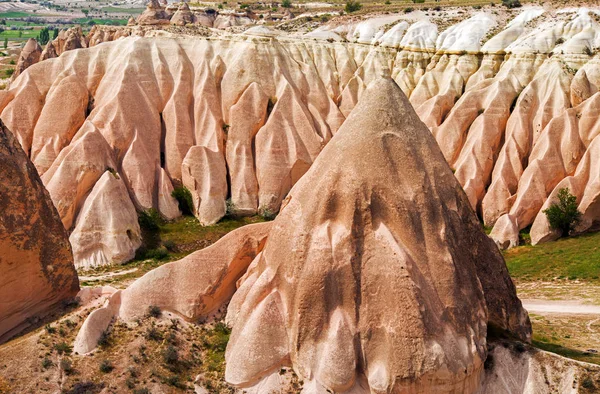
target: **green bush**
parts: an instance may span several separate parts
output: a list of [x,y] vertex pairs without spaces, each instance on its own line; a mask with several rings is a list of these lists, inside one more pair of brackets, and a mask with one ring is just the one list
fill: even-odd
[[522,6],[519,0],[502,0],[502,3],[505,7],[510,8],[518,8]]
[[568,236],[579,221],[582,214],[578,210],[577,197],[571,194],[568,188],[561,188],[558,193],[558,203],[551,204],[549,208],[543,211],[546,215],[552,229],[560,231],[562,236]]
[[169,365],[173,365],[177,363],[179,361],[179,357],[177,349],[174,346],[170,345],[163,351],[163,359],[165,363]]
[[155,305],[151,305],[148,309],[148,316],[156,318],[159,318],[162,314],[161,308]]
[[62,359],[60,362],[60,367],[66,375],[69,375],[73,373],[74,371],[72,364],[72,362],[68,359]]
[[286,8],[290,8],[292,7],[292,3],[291,0],[282,0],[281,5],[282,7]]
[[102,360],[99,367],[100,371],[104,373],[110,373],[114,368],[111,362],[110,361],[105,359],[106,360]]
[[54,350],[56,350],[58,354],[70,354],[72,350],[71,346],[64,342],[62,342],[54,345]]
[[53,366],[54,365],[52,361],[49,358],[45,357],[42,361],[42,368],[47,369]]
[[106,348],[110,346],[110,335],[107,329],[101,335],[99,339],[98,340],[97,345],[102,348]]
[[362,5],[359,1],[355,0],[347,0],[345,7],[345,11],[346,13],[350,13],[358,11],[361,9],[362,9]]
[[153,208],[144,211],[140,211],[138,215],[138,222],[142,230],[153,231],[159,231],[159,225],[162,220],[157,210]]
[[178,200],[179,208],[184,215],[193,216],[193,201],[191,193],[186,187],[182,186],[174,189],[172,193],[172,197]]
[[414,8],[410,7],[408,7],[404,9],[403,12],[406,13],[410,13],[414,11]]

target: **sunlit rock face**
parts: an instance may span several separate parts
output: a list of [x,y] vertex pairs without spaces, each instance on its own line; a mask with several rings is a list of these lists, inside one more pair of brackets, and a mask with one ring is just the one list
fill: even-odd
[[[476,12],[450,27],[438,28],[435,18],[423,14],[386,16],[330,28],[326,25],[304,36],[288,36],[263,26],[252,28],[243,34],[212,37],[170,36],[166,31],[127,27],[121,29],[97,27],[83,40],[75,29],[53,45],[61,56],[29,67],[0,98],[1,119],[11,128],[40,173],[68,231],[73,230],[86,199],[104,172],[110,167],[120,177],[136,210],[157,209],[170,220],[180,213],[164,191],[184,184],[192,193],[196,215],[204,225],[214,223],[225,214],[226,206],[242,214],[277,212],[287,193],[308,169],[354,107],[368,84],[379,77],[393,77],[431,132],[481,220],[494,228],[492,236],[500,246],[512,246],[518,240],[518,230],[533,224],[547,198],[564,178],[573,176],[598,130],[594,121],[600,76],[596,54],[600,29],[591,10],[575,9],[551,13],[539,7],[530,7],[504,22],[488,12]],[[132,253],[107,256],[98,244],[95,261],[119,263]],[[593,204],[583,203],[588,228],[599,220]],[[58,50],[69,42],[80,42],[88,49]],[[583,190],[595,190],[590,177],[580,177]]]
[[0,343],[27,327],[37,318],[51,311],[63,301],[75,296],[80,288],[67,235],[48,193],[45,189],[35,168],[12,133],[0,121],[0,297]]
[[285,366],[292,366],[304,383],[304,392],[393,393],[415,392],[474,393],[479,387],[486,355],[487,331],[505,330],[527,342],[532,334],[529,320],[518,299],[501,254],[484,232],[430,132],[420,120],[396,83],[390,79],[380,79],[370,85],[349,117],[306,174],[291,190],[273,224],[264,248],[241,281],[228,309],[227,322],[234,327],[226,354],[226,380],[238,387],[251,388]]

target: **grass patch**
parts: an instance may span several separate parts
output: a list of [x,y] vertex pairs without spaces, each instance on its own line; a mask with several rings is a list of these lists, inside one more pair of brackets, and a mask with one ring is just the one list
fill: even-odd
[[27,13],[28,12],[12,11],[8,11],[10,12],[6,12],[0,13],[0,18],[4,19],[5,18],[26,18],[31,16],[35,16],[35,14]]
[[92,19],[84,18],[76,18],[78,19],[73,19],[73,23],[77,24],[86,25],[92,22],[97,25],[123,26],[127,25],[127,19],[111,18],[104,19],[96,18],[90,18]]
[[593,281],[598,282],[600,277],[600,232],[567,238],[534,246],[529,245],[512,248],[503,253],[511,276],[515,279],[526,281],[563,279]]
[[536,347],[543,350],[560,355],[567,358],[573,359],[584,362],[600,365],[600,355],[594,353],[590,353],[577,350],[565,347],[559,344],[554,343],[546,337],[539,335],[534,334],[534,338],[531,343]]

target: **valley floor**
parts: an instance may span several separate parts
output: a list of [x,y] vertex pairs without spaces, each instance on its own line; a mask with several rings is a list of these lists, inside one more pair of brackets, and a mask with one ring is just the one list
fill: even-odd
[[530,314],[534,335],[534,345],[539,348],[581,361],[600,364],[600,232],[560,240],[546,244],[523,246],[508,250],[504,254],[511,275],[517,287],[519,297]]

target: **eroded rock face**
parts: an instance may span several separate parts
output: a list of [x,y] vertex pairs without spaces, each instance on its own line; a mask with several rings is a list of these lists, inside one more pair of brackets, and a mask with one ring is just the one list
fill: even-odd
[[137,22],[138,25],[161,25],[168,24],[170,17],[158,0],[151,0],[148,1],[146,10],[138,17]]
[[29,38],[26,43],[21,52],[14,72],[12,76],[13,80],[29,67],[39,61],[42,54],[42,49],[34,38]]
[[[239,214],[276,213],[285,195],[306,171],[354,107],[367,85],[380,76],[392,77],[409,98],[418,115],[430,129],[471,203],[487,226],[497,225],[492,234],[499,246],[518,244],[518,230],[532,224],[556,184],[573,174],[597,132],[593,121],[598,106],[599,64],[582,45],[593,43],[589,33],[598,30],[585,9],[560,13],[560,23],[550,30],[543,9],[533,8],[522,13],[482,45],[491,25],[487,17],[475,15],[456,25],[451,34],[438,33],[435,23],[425,20],[413,23],[395,15],[370,19],[331,30],[315,30],[305,38],[287,37],[264,26],[249,29],[244,34],[223,38],[161,38],[119,37],[168,33],[148,27],[94,27],[86,39],[72,39],[91,48],[64,52],[68,36],[81,37],[78,29],[62,33],[52,45],[61,57],[32,67],[14,82],[0,104],[1,116],[38,167],[67,228],[71,231],[85,196],[108,166],[115,169],[124,181],[136,209],[157,208],[165,217],[174,218],[178,213],[163,192],[171,185],[184,183],[194,194],[197,218],[204,224],[215,223],[224,213],[225,199],[231,199],[231,208]],[[93,130],[98,131],[99,152],[71,152]],[[78,180],[75,166],[87,156],[95,157],[92,168],[83,168],[85,176]],[[371,45],[329,41],[333,36]],[[592,222],[599,220],[592,209],[587,215]],[[56,177],[45,173],[63,167]],[[60,191],[67,184],[80,189]],[[384,25],[396,24],[386,32]],[[96,44],[117,40],[101,47]]]
[[74,351],[80,354],[85,354],[95,349],[100,336],[117,316],[125,321],[131,321],[144,316],[151,305],[158,306],[162,310],[175,313],[189,321],[196,321],[207,316],[219,308],[230,299],[236,289],[236,283],[245,272],[250,264],[262,250],[265,244],[272,223],[260,223],[246,226],[231,232],[210,247],[193,253],[178,261],[164,265],[146,274],[126,289],[113,294],[104,307],[92,312],[77,335],[74,347]]
[[228,382],[240,387],[251,387],[286,365],[291,365],[303,381],[305,392],[369,392],[373,393],[428,392],[471,393],[478,389],[486,353],[487,328],[505,330],[526,341],[530,340],[531,328],[499,251],[482,230],[466,196],[457,182],[430,132],[419,119],[399,87],[391,79],[380,79],[370,85],[347,120],[306,173],[288,194],[270,232],[265,248],[247,273],[229,305],[227,319],[233,330],[226,354]]
[[0,204],[0,343],[30,324],[27,320],[48,312],[62,301],[75,296],[79,288],[79,284],[67,235],[59,216],[33,165],[29,160],[17,140],[0,121]]
[[177,11],[173,15],[170,20],[170,23],[174,25],[183,26],[194,23],[195,19],[194,15],[191,11],[188,4],[186,2],[182,2]]

